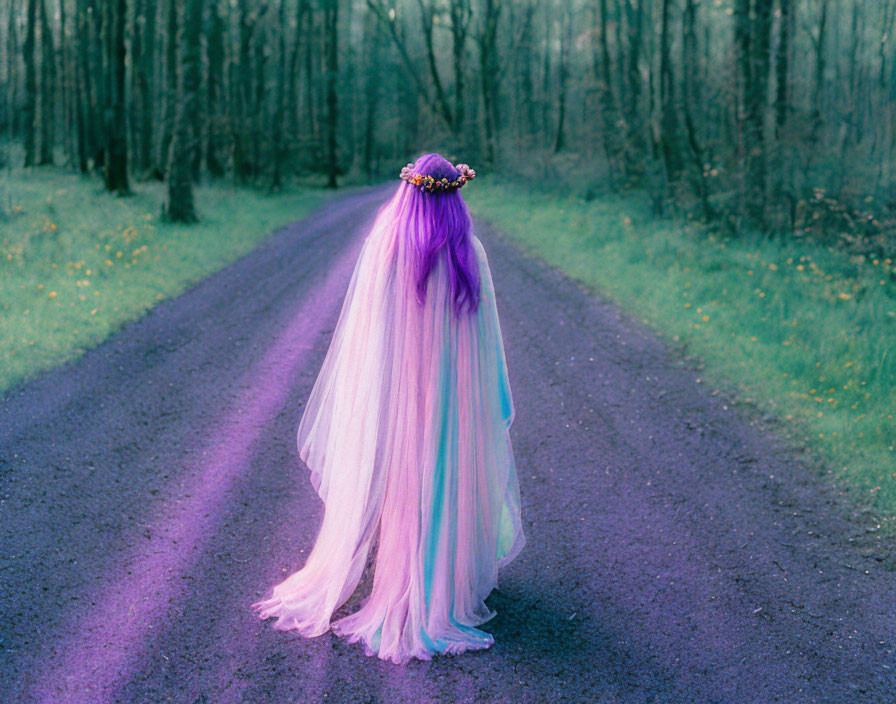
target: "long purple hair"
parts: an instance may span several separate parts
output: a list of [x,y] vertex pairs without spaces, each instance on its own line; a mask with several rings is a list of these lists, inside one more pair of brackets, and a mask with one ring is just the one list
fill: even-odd
[[[420,302],[425,302],[429,275],[443,255],[448,266],[450,291],[454,300],[455,315],[460,316],[466,311],[476,312],[479,302],[479,272],[471,237],[471,217],[467,206],[460,194],[460,189],[451,192],[435,193],[424,192],[406,181],[401,181],[399,193],[402,203],[396,212],[412,242],[417,297]],[[451,182],[461,174],[452,164],[437,153],[428,153],[419,157],[414,164],[414,171],[440,179],[445,177]]]

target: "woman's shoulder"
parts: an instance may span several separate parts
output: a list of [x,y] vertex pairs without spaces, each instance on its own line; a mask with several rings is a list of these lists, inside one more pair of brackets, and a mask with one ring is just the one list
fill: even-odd
[[470,236],[471,242],[474,249],[479,257],[485,257],[485,250],[483,245],[480,239],[476,235],[471,233]]

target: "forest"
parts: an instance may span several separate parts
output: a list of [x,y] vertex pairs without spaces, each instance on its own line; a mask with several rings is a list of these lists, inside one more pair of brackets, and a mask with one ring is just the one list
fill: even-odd
[[420,149],[442,150],[486,173],[498,171],[541,188],[584,196],[637,189],[649,195],[654,212],[686,214],[735,234],[749,229],[785,237],[814,237],[879,257],[892,256],[896,239],[894,164],[896,112],[896,0],[519,0],[2,0],[0,6],[3,160],[10,166],[59,165],[101,177],[109,190],[126,194],[133,179],[167,182],[166,217],[184,222],[196,218],[191,185],[202,179],[229,179],[238,184],[278,190],[287,180],[315,178],[333,188],[348,179],[371,181],[391,176]]

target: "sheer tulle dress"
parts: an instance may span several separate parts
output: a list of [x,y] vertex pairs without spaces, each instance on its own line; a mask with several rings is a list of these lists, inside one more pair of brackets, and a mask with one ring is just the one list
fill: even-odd
[[[518,481],[509,434],[514,412],[491,274],[482,242],[470,235],[479,271],[480,301],[477,311],[455,316],[444,256],[431,272],[424,304],[415,297],[412,253],[414,227],[400,225],[394,209],[406,208],[414,190],[402,187],[381,209],[362,246],[327,354],[296,433],[300,457],[309,466],[311,482],[325,505],[322,525],[305,565],[273,588],[272,597],[254,604],[262,619],[276,617],[275,629],[294,629],[311,638],[331,629],[351,642],[362,641],[366,654],[397,662],[490,647],[495,639],[477,627],[496,615],[483,601],[497,585],[497,570],[515,558],[524,546]],[[331,614],[348,600],[359,583],[372,543],[377,541],[372,589],[356,612],[330,623]]]

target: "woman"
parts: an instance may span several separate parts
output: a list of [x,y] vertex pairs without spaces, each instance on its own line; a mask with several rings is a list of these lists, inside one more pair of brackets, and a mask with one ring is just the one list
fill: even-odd
[[[300,457],[310,467],[312,484],[325,504],[323,523],[305,566],[274,587],[271,598],[252,604],[262,618],[277,617],[275,629],[294,629],[309,637],[332,631],[364,644],[365,653],[398,663],[490,647],[495,639],[476,627],[496,615],[483,601],[497,584],[497,570],[517,556],[526,541],[521,524],[518,480],[508,431],[514,414],[491,275],[482,243],[472,234],[470,213],[459,192],[476,174],[464,164],[454,165],[433,152],[404,167],[396,193],[381,208],[362,247],[327,354],[296,433]],[[358,611],[330,623],[330,617],[355,591],[374,539],[377,543],[373,587]]]

